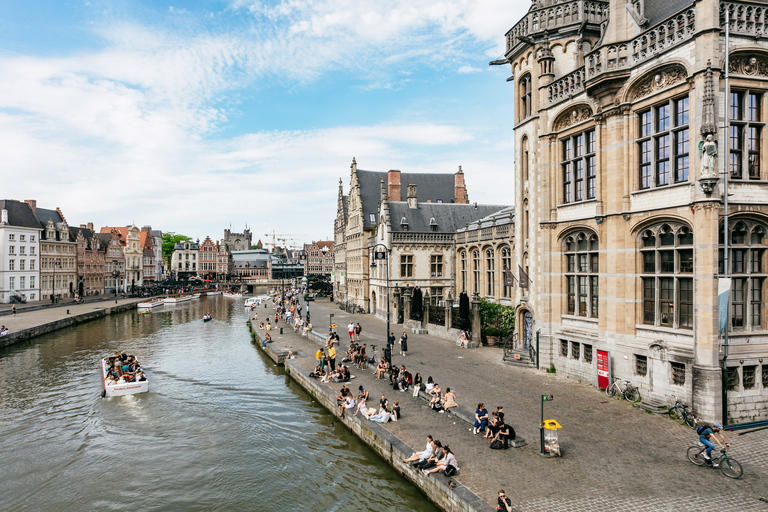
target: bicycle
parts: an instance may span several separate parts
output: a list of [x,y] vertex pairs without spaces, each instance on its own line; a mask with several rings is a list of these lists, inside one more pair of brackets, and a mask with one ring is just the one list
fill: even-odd
[[[737,479],[743,475],[742,467],[739,462],[734,459],[727,456],[726,449],[720,449],[720,457],[712,458],[713,467],[718,467],[725,476],[730,478]],[[703,444],[699,443],[696,445],[690,446],[687,451],[687,457],[694,465],[701,466],[706,464],[706,460],[702,455],[706,448]]]
[[636,402],[640,401],[641,397],[638,389],[630,384],[630,381],[626,380],[624,389],[621,389],[619,383],[621,379],[614,379],[613,383],[604,391],[608,397],[613,397],[618,393],[621,397],[631,402]]
[[678,419],[682,420],[682,423],[687,425],[695,429],[697,424],[697,420],[695,416],[692,412],[688,410],[688,406],[680,403],[678,398],[675,396],[676,401],[674,406],[669,409],[668,414],[672,419]]

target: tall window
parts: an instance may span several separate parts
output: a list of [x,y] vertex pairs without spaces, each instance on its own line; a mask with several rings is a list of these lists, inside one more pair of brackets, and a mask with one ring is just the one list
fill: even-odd
[[404,255],[406,254],[400,256],[400,274],[402,278],[409,277],[413,277],[413,255]]
[[599,291],[598,287],[599,259],[599,251],[598,237],[593,233],[584,231],[572,234],[564,240],[564,249],[566,260],[566,272],[567,310],[568,314],[594,318],[598,317]]
[[562,159],[561,164],[563,179],[563,203],[577,202],[595,198],[596,163],[595,158],[596,145],[595,140],[595,130],[591,130],[574,135],[561,141],[562,149]]
[[687,226],[674,223],[664,223],[652,227],[642,232],[640,236],[642,265],[643,317],[644,324],[676,328],[693,329],[693,234]]
[[443,255],[431,255],[431,277],[442,277],[443,273]]
[[760,154],[761,148],[760,139],[763,125],[760,104],[762,98],[761,94],[749,91],[733,91],[730,96],[730,115],[731,121],[729,139],[730,144],[729,163],[729,171],[732,179],[746,179],[755,180],[760,179]]
[[532,86],[530,73],[520,80],[521,109],[521,119],[524,119],[532,115]]
[[529,176],[529,159],[528,138],[523,136],[521,145],[522,149],[521,154],[521,168],[522,172],[523,180],[528,180]]
[[462,251],[460,254],[461,278],[462,291],[467,292],[467,255],[466,251]]
[[480,257],[479,250],[474,249],[472,253],[472,263],[473,285],[473,293],[480,294]]
[[[730,275],[732,279],[730,313],[731,319],[730,326],[732,330],[761,330],[763,325],[763,299],[765,295],[763,291],[768,275],[766,268],[766,246],[765,241],[768,230],[764,225],[745,220],[736,220],[730,223],[730,234],[729,255]],[[719,251],[719,260],[718,271],[720,275],[724,274],[724,250],[722,247]],[[724,233],[721,228],[720,235],[720,244],[724,244]]]
[[495,270],[494,251],[491,249],[486,249],[485,254],[485,262],[487,285],[486,295],[492,297],[493,297],[495,292],[494,288],[495,280]]
[[[501,250],[502,270],[512,272],[511,252],[508,247],[503,247]],[[506,285],[506,274],[503,277],[505,284],[503,288],[503,296],[506,298],[511,298],[512,287]]]
[[658,106],[639,114],[639,185],[642,190],[688,181],[689,173],[690,136],[689,131],[689,97],[683,97]]

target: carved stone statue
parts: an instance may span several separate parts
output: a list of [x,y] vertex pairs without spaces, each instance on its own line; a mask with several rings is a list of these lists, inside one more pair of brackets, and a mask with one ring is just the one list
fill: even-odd
[[699,153],[701,160],[700,177],[717,177],[716,159],[718,146],[717,141],[713,141],[713,134],[708,134],[705,141],[700,141],[699,146]]

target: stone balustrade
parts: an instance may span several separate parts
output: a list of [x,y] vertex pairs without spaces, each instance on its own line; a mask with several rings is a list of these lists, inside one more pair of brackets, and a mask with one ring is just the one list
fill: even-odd
[[725,28],[725,13],[727,9],[730,13],[729,25],[731,34],[746,35],[756,37],[764,37],[768,36],[768,23],[765,16],[768,12],[768,6],[762,4],[743,2],[721,2],[720,7],[720,26]]
[[574,71],[551,83],[547,88],[547,97],[548,105],[551,106],[566,100],[584,91],[585,87],[586,74],[584,65]]

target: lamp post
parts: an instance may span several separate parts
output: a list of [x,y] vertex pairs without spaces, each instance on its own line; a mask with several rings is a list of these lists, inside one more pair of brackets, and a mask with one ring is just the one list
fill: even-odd
[[[370,267],[373,268],[377,268],[376,260],[385,260],[386,264],[386,296],[387,312],[386,327],[385,342],[389,344],[390,326],[390,298],[389,294],[390,290],[389,281],[389,259],[386,245],[382,244],[376,244],[371,249],[373,257]],[[383,250],[376,252],[377,247],[383,248]]]
[[116,266],[112,273],[114,281],[114,286],[115,298],[117,299],[118,280],[119,278],[120,273]]
[[53,271],[53,273],[51,285],[52,288],[51,301],[53,305],[55,302],[55,277],[56,267],[62,268],[61,267],[61,261],[60,257],[55,259],[51,260]]

